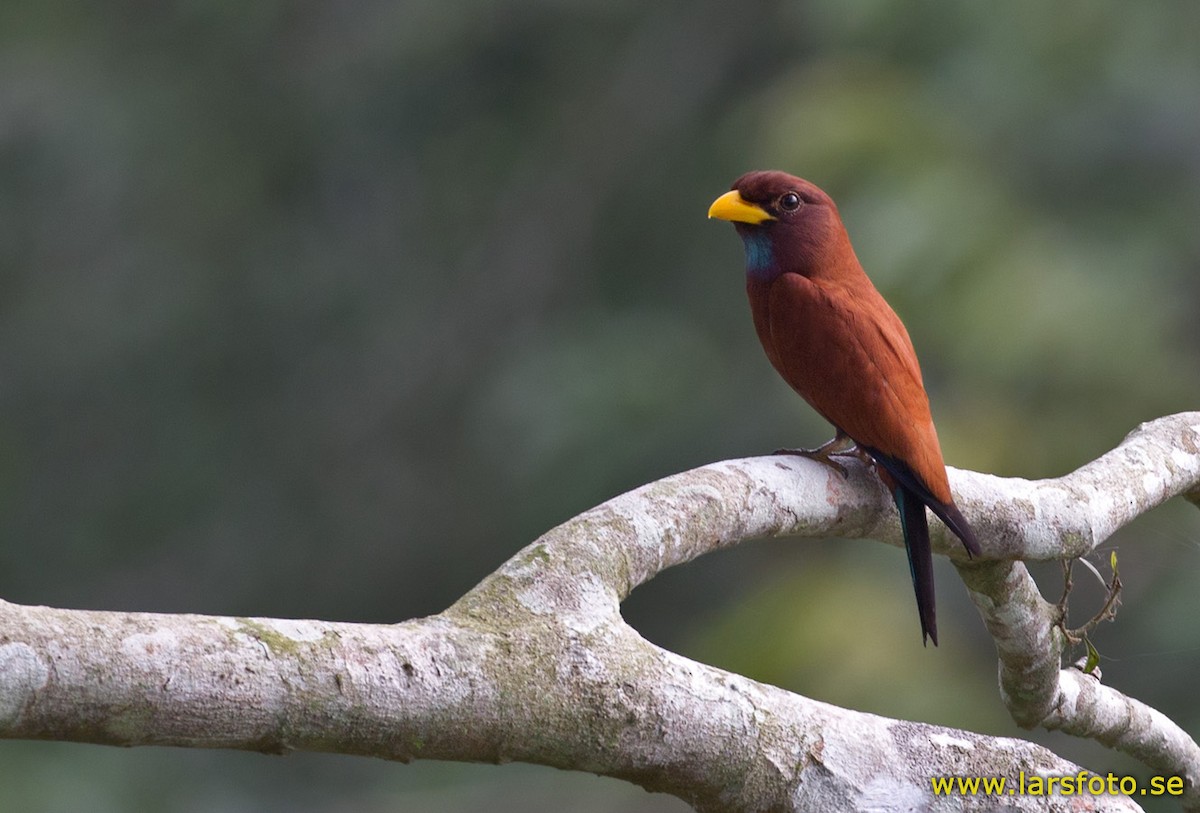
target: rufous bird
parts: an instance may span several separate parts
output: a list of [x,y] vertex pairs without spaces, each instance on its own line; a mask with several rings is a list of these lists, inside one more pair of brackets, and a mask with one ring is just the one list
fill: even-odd
[[846,474],[830,455],[858,455],[871,464],[895,501],[900,516],[923,637],[937,645],[934,584],[926,506],[955,533],[971,556],[981,553],[976,536],[954,502],[917,359],[908,331],[862,269],[834,201],[814,184],[782,172],[760,171],[744,174],[710,206],[708,217],[732,221],[745,246],[747,290],[757,334],[770,362],[788,384],[836,429],[836,437],[816,450],[780,450],[819,459]]

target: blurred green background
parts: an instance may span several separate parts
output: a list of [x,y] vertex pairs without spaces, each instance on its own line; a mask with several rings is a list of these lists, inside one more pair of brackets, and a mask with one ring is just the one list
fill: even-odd
[[[726,223],[705,222],[707,204],[747,168],[782,168],[815,180],[837,199],[863,263],[910,328],[922,361],[947,460],[956,466],[1031,478],[1059,475],[1107,451],[1140,421],[1200,406],[1200,6],[1193,3],[969,4],[418,0],[354,3],[115,2],[91,6],[6,0],[0,16],[0,594],[11,601],[73,607],[390,621],[439,611],[538,533],[610,496],[689,466],[827,439],[831,430],[778,380],[756,343],[743,290],[742,247]],[[625,614],[648,637],[692,656],[826,701],[1017,737],[996,693],[993,648],[952,569],[939,562],[941,649],[922,649],[902,552],[870,542],[793,540],[752,543],[664,574],[629,599]],[[0,742],[0,809],[32,813],[130,811],[684,811],[683,803],[612,780],[527,766],[401,765],[321,755],[289,756]],[[1106,681],[1160,707],[1194,734],[1200,731],[1196,581],[1200,571],[1200,512],[1178,501],[1144,517],[1104,547],[1119,549],[1126,592],[1120,620],[1097,633]],[[1032,737],[1097,771],[1146,771],[1097,747],[1040,732]],[[1079,570],[1076,621],[1096,609],[1100,593]],[[1058,568],[1037,570],[1048,596],[1058,597]]]

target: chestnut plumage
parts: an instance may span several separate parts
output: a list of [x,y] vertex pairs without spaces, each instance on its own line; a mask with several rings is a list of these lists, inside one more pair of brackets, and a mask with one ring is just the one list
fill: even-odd
[[970,555],[980,554],[973,530],[954,503],[915,352],[907,330],[862,269],[833,200],[814,184],[781,171],[745,173],[710,207],[709,216],[732,221],[746,250],[746,282],[755,328],[768,359],[786,382],[843,435],[874,461],[875,469],[898,505],[923,636],[937,644],[932,557],[925,508],[931,509],[959,538]]

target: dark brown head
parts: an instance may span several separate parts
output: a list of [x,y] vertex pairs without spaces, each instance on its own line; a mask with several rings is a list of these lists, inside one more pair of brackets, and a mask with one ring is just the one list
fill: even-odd
[[828,195],[811,182],[779,171],[754,171],[739,177],[729,191],[714,201],[707,216],[733,222],[746,247],[747,273],[752,276],[770,278],[789,272],[813,276],[831,262],[836,262],[849,245],[836,205]]

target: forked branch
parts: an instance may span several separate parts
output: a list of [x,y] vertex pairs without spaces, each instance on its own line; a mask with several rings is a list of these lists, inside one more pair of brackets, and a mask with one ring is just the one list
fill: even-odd
[[[851,463],[849,480],[810,460],[764,457],[713,464],[646,485],[575,517],[527,546],[442,614],[392,625],[79,611],[0,604],[0,737],[133,745],[153,744],[281,752],[307,750],[369,755],[404,761],[420,758],[497,762],[519,760],[610,775],[683,798],[702,810],[873,810],[901,800],[916,810],[933,805],[932,776],[1074,775],[1079,768],[1032,744],[844,710],[694,662],[649,643],[622,621],[618,605],[632,589],[668,567],[764,535],[870,537],[902,545],[891,503],[861,464]],[[1017,559],[1066,559],[1086,554],[1124,523],[1177,494],[1200,491],[1200,413],[1187,413],[1143,425],[1115,450],[1062,479],[1033,482],[952,470],[957,502],[977,528],[985,553],[969,563],[938,525],[933,547],[956,561],[1001,655],[1001,693],[1018,723],[1067,730],[1133,753],[1159,772],[1187,777],[1186,807],[1197,809],[1200,750],[1170,719],[1060,663],[1064,640],[1053,611]],[[1040,810],[1137,810],[1124,797],[1050,798],[1017,795],[939,798],[937,809]]]

